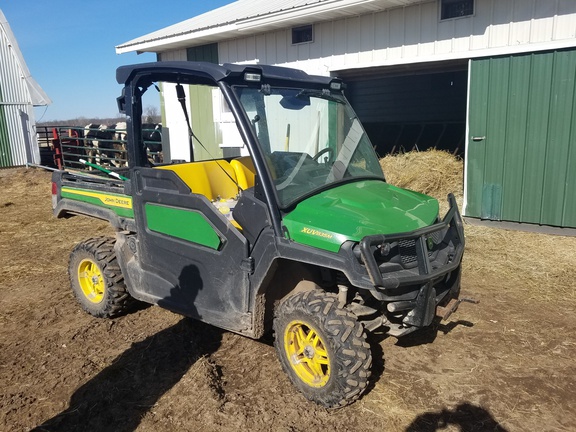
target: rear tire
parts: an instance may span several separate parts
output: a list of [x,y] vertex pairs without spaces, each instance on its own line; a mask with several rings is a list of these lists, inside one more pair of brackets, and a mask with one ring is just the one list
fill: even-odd
[[292,295],[281,302],[276,310],[274,322],[275,340],[275,347],[284,370],[294,385],[309,399],[328,408],[341,407],[351,403],[360,397],[367,387],[372,359],[369,345],[366,341],[366,335],[362,326],[349,310],[338,308],[337,295],[318,290],[313,290]]
[[114,248],[115,240],[111,238],[100,237],[90,239],[78,244],[71,253],[68,268],[72,290],[76,298],[84,310],[95,317],[104,317],[108,318],[117,316],[127,311],[134,301],[128,293],[120,267],[117,261]]

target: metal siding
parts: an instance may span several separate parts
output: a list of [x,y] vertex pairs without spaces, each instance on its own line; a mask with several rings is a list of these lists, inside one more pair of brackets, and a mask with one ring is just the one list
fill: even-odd
[[[276,41],[275,39],[276,51],[277,63],[286,63],[288,58],[288,45],[291,41],[288,38],[288,31],[284,30],[276,33]],[[268,64],[268,61],[263,61],[264,64]]]
[[[481,217],[494,220],[501,220],[504,159],[505,147],[507,143],[507,125],[508,91],[510,62],[508,58],[491,60],[491,71],[488,92],[489,105],[486,128],[484,133],[487,137],[485,141],[486,145],[491,150],[486,154],[487,159],[484,168],[484,183],[482,201]],[[491,109],[496,106],[499,109]]]
[[373,53],[373,49],[375,41],[374,38],[375,33],[374,22],[374,14],[364,15],[365,16],[360,17],[359,55],[358,62],[364,63],[372,61]]
[[[472,61],[471,69],[469,121],[470,133],[466,162],[467,166],[466,192],[467,198],[465,215],[478,218],[530,223],[563,227],[576,227],[575,209],[576,205],[576,151],[573,144],[576,140],[576,50],[570,50]],[[486,136],[485,140],[473,141],[472,136]]]
[[358,16],[314,23],[314,42],[293,46],[290,37],[290,24],[284,29],[265,33],[266,44],[256,44],[256,53],[245,54],[239,42],[252,37],[248,36],[221,41],[221,61],[246,61],[256,58],[262,63],[287,65],[301,68],[310,73],[322,74],[352,68],[463,58],[485,57],[494,54],[505,54],[507,50],[528,52],[557,47],[552,45],[576,46],[576,1],[555,0],[548,2],[529,0],[477,0],[475,4],[475,14],[470,17],[440,21],[438,17],[438,1],[430,1],[404,7],[366,13]]
[[387,52],[388,48],[391,44],[390,37],[390,18],[389,14],[375,14],[374,16],[375,24],[374,28],[375,32],[374,38],[375,42],[373,50],[373,61],[378,62],[378,63],[384,61],[387,57]]
[[175,50],[167,52],[160,53],[160,60],[163,61],[186,61],[187,59],[187,50],[185,49],[178,49],[180,50]]
[[421,35],[422,25],[421,8],[411,8],[413,9],[404,8],[400,9],[403,13],[403,50],[402,57],[414,57],[418,56],[419,50],[419,43],[422,39]]
[[359,63],[359,54],[361,51],[361,22],[359,17],[354,17],[356,18],[349,19],[345,21],[346,33],[346,48],[345,63]]
[[[554,16],[556,12],[557,1],[553,0],[548,0],[544,1],[540,0],[536,0],[533,7],[533,15],[535,19],[532,20],[530,30],[530,42],[535,43],[545,38],[552,38],[554,27]],[[541,17],[547,17],[544,19]]]
[[35,131],[35,117],[32,103],[49,103],[49,99],[31,77],[22,57],[16,41],[4,16],[0,10],[0,167],[20,166],[29,163],[40,163],[40,158]]
[[277,64],[277,59],[276,52],[277,54],[276,45],[276,33],[269,33],[265,35],[266,40],[264,52],[264,58],[270,61],[270,64]]
[[195,134],[200,140],[202,145],[198,144],[194,139],[194,161],[203,160],[217,159],[223,157],[222,150],[218,144],[221,140],[217,126],[214,122],[213,112],[212,91],[213,87],[208,86],[190,85],[189,90],[190,94],[189,99],[190,121]]
[[576,26],[574,22],[573,11],[574,13],[574,0],[558,0],[558,8],[556,12],[553,34],[555,40],[567,38],[576,38]]
[[509,42],[510,38],[511,25],[513,24],[512,7],[514,1],[492,1],[492,20],[491,24],[488,28],[489,30],[489,35],[488,46],[492,48],[507,46]]
[[503,183],[504,187],[502,192],[502,220],[520,220],[520,216],[522,204],[523,176],[525,157],[525,145],[509,145],[509,143],[526,143],[526,122],[528,114],[528,93],[526,89],[530,88],[530,56],[511,58],[510,71],[510,77],[507,95],[511,109],[508,110],[507,123],[507,139],[501,146],[505,149],[504,162]]
[[480,61],[478,62],[471,62],[469,85],[470,90],[469,97],[469,140],[467,148],[466,161],[466,168],[467,172],[466,187],[467,201],[465,209],[465,215],[475,217],[480,217],[482,209],[482,194],[484,182],[484,168],[486,164],[486,146],[484,141],[474,141],[471,137],[478,136],[485,136],[489,105],[489,98],[488,98],[490,61]]
[[186,60],[191,61],[203,61],[218,64],[218,44],[214,43],[210,44],[200,46],[188,48],[186,51]]
[[264,35],[259,35],[257,36],[256,37],[256,47],[254,55],[254,59],[259,61],[259,59],[257,55],[257,53],[262,52],[266,52],[266,36]]
[[472,32],[470,36],[470,50],[481,50],[487,47],[487,33],[489,32],[490,26],[493,20],[492,13],[492,1],[475,1],[475,13],[474,18],[472,21]]
[[473,24],[473,20],[469,19],[455,19],[454,22],[454,36],[452,46],[452,52],[456,53],[461,52],[468,52],[470,49],[470,34],[472,34]]
[[541,211],[545,160],[547,149],[547,139],[549,124],[549,110],[551,90],[550,85],[539,85],[543,83],[550,83],[552,78],[552,72],[553,54],[530,55],[530,81],[526,91],[528,95],[528,110],[526,124],[526,148],[523,174],[524,180],[521,213],[519,220],[523,222],[539,224]]
[[508,44],[510,45],[521,44],[526,44],[530,43],[530,31],[533,7],[533,0],[522,0],[522,7],[518,7],[518,2],[513,6],[512,17],[510,24],[510,28]]
[[564,199],[563,220],[564,226],[571,227],[576,227],[576,90],[573,99],[571,125],[567,163],[568,168],[567,171],[566,186]]
[[387,48],[387,58],[393,57],[398,58],[402,58],[404,55],[404,48],[405,42],[404,38],[405,34],[405,24],[404,26],[405,12],[403,9],[394,9],[386,13],[389,15],[389,36],[390,44]]
[[[543,198],[541,220],[542,224],[557,226],[564,226],[563,214],[564,198],[567,185],[568,169],[568,161],[573,103],[574,97],[576,62],[576,51],[555,53],[551,86],[552,94],[550,108],[550,120],[548,140],[549,151],[547,153],[544,177]],[[574,188],[571,189],[574,194]]]
[[[0,167],[7,167],[12,166],[12,160],[10,142],[8,132],[8,127],[6,115],[5,110],[5,106],[0,105]],[[2,100],[1,93],[0,95],[0,103]]]
[[420,8],[420,15],[421,19],[420,26],[420,31],[421,39],[418,46],[418,55],[423,55],[426,53],[433,52],[435,43],[437,39],[437,29],[438,19],[437,4],[433,2],[423,4]]

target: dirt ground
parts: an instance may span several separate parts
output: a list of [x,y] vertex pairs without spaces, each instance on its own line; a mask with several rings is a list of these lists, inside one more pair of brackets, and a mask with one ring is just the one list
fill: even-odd
[[464,304],[446,323],[402,339],[373,336],[373,384],[358,402],[338,410],[326,410],[304,399],[289,382],[277,360],[270,339],[255,341],[187,319],[156,307],[144,307],[134,313],[111,320],[95,319],[81,311],[72,295],[67,276],[68,254],[76,243],[87,238],[111,233],[106,224],[81,217],[57,220],[51,215],[50,174],[39,169],[0,169],[0,341],[0,431],[292,431],[576,431],[576,283],[572,283],[576,261],[576,239],[527,234],[467,226],[467,244],[462,294],[481,300],[478,305]]

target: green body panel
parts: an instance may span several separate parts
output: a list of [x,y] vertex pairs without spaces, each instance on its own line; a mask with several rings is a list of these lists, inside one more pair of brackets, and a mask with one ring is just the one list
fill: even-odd
[[145,205],[145,212],[148,229],[160,233],[202,245],[213,249],[218,250],[221,244],[221,240],[214,228],[201,213],[195,211],[147,203]]
[[322,192],[299,203],[295,209],[285,216],[283,220],[291,239],[299,243],[334,252],[338,251],[342,243],[348,240],[359,241],[367,235],[405,233],[436,223],[439,209],[437,200],[425,195],[396,187],[379,180],[367,180],[347,184]]
[[[466,158],[466,202],[463,215],[491,220],[528,223],[575,228],[576,223],[576,152],[574,146],[576,136],[576,49],[551,52],[536,53],[475,60],[471,61],[470,80],[469,124],[470,133]],[[474,141],[471,137],[486,137]]]
[[68,187],[66,186],[61,188],[61,197],[67,199],[84,202],[112,210],[119,216],[129,218],[134,218],[134,213],[132,207],[132,199],[128,196],[120,194],[99,192],[92,190]]

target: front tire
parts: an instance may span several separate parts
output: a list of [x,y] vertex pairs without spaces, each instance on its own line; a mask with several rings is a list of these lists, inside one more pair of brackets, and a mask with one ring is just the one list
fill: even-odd
[[132,297],[128,294],[122,273],[116,258],[114,247],[115,240],[111,238],[100,237],[90,239],[78,244],[71,253],[68,270],[72,289],[76,298],[84,310],[93,316],[110,318],[124,313],[133,303]]
[[294,294],[282,301],[276,310],[274,322],[275,340],[275,347],[283,368],[294,385],[309,399],[328,408],[345,406],[358,399],[367,387],[372,358],[369,345],[366,341],[366,335],[362,326],[349,310],[338,308],[337,295],[317,290]]

